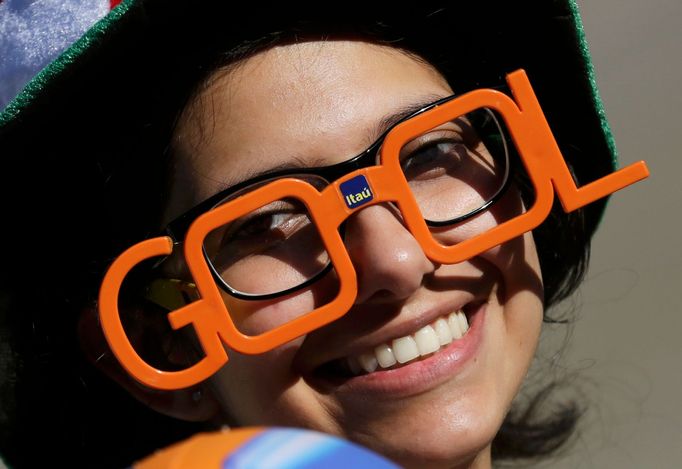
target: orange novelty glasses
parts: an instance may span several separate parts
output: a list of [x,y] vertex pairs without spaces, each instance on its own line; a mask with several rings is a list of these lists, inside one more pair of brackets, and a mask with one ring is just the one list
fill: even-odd
[[[555,190],[565,211],[570,212],[648,176],[646,165],[640,161],[579,188],[571,176],[523,69],[506,76],[514,98],[493,89],[479,89],[457,97],[444,98],[407,116],[392,127],[366,151],[344,163],[324,168],[294,170],[261,176],[212,197],[170,224],[167,231],[175,238],[184,237],[184,257],[198,294],[198,299],[167,314],[173,329],[192,325],[205,355],[196,363],[181,371],[162,371],[142,360],[127,337],[118,310],[119,290],[127,274],[138,264],[151,257],[171,255],[175,240],[167,235],[147,240],[130,247],[113,262],[102,283],[99,300],[100,320],[108,343],[123,367],[138,381],[158,389],[187,388],[209,377],[229,360],[223,344],[245,354],[260,354],[319,328],[344,315],[354,303],[357,293],[357,277],[342,237],[342,225],[356,211],[378,203],[392,203],[400,213],[404,223],[430,260],[447,265],[462,262],[535,228],[550,214]],[[336,296],[328,302],[258,335],[246,335],[237,328],[222,292],[242,300],[265,300],[292,294],[315,283],[333,269],[337,286]],[[436,233],[440,228],[461,224],[488,208],[501,197],[510,179],[509,151],[498,115],[504,123],[535,192],[535,203],[521,214],[465,239],[449,243]]]

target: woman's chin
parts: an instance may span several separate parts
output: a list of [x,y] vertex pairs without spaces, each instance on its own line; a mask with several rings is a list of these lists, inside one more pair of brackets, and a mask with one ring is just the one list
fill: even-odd
[[433,432],[420,435],[416,432],[412,432],[404,438],[380,438],[376,437],[360,438],[356,441],[385,456],[403,467],[412,468],[438,468],[479,467],[472,464],[476,461],[490,461],[490,446],[495,434],[495,428],[491,431],[476,431],[476,429],[468,429],[461,432],[452,432],[444,431],[436,437]]
[[[359,427],[350,430],[347,437],[387,457],[404,467],[471,467],[472,462],[489,460],[490,445],[504,418],[504,408],[498,408],[498,402],[478,398],[485,397],[480,394],[468,398],[435,400],[429,404],[419,403],[419,407],[407,408],[391,416],[384,415],[376,419],[366,418],[358,421]],[[353,422],[349,421],[347,426],[352,426]]]

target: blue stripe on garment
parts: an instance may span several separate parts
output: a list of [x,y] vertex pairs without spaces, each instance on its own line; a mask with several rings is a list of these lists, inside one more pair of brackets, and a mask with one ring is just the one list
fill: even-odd
[[316,432],[296,429],[270,429],[259,434],[237,449],[224,460],[222,465],[222,469],[312,469],[316,468],[337,469],[352,467],[357,468],[390,469],[398,468],[382,457],[368,450],[338,438]]

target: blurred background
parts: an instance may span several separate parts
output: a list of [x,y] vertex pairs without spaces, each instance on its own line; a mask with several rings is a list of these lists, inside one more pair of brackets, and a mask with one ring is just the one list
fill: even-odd
[[682,91],[682,0],[578,0],[601,94],[619,151],[621,167],[641,159],[645,159],[651,172],[650,178],[618,193],[612,198],[601,227],[594,240],[591,267],[578,295],[561,307],[575,309],[578,318],[563,357],[563,364],[569,373],[576,372],[574,383],[583,389],[583,402],[588,408],[573,447],[565,455],[541,466],[564,468],[682,468],[682,250],[680,243],[682,228]]

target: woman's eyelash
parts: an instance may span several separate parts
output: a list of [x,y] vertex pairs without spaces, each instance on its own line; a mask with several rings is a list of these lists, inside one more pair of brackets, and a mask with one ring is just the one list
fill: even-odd
[[229,227],[223,239],[224,242],[247,238],[256,235],[260,233],[269,232],[274,229],[281,228],[296,221],[302,215],[297,211],[293,209],[289,211],[274,210],[255,214],[244,220],[240,220],[238,225]]
[[414,164],[415,158],[421,154],[431,151],[444,149],[439,147],[450,145],[455,146],[466,144],[462,138],[457,139],[447,138],[439,138],[421,144],[401,157],[401,164],[405,165]]

